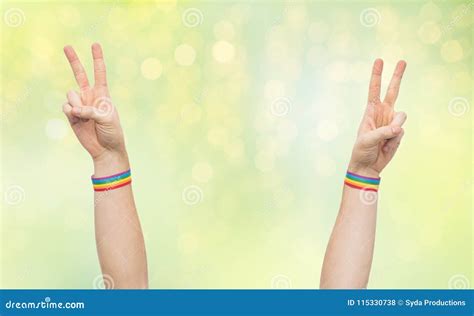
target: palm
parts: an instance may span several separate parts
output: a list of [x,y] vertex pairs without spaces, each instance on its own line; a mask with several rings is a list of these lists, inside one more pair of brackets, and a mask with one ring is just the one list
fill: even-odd
[[377,60],[374,64],[370,86],[368,105],[360,126],[357,141],[353,153],[353,159],[363,166],[374,170],[379,174],[392,158],[403,133],[398,138],[392,139],[384,139],[380,141],[373,140],[374,131],[382,127],[391,126],[396,126],[401,127],[407,117],[403,112],[397,113],[394,110],[394,106],[399,90],[401,80],[406,65],[403,61],[398,63],[394,73],[385,98],[383,102],[380,99],[380,89],[383,64],[381,60]]
[[73,91],[68,94],[68,99],[75,101],[77,106],[92,107],[100,115],[100,120],[81,119],[73,116],[69,116],[72,128],[78,139],[85,149],[90,153],[92,157],[97,157],[103,153],[106,149],[119,145],[121,138],[121,130],[118,121],[118,116],[110,100],[110,95],[107,87],[105,71],[105,65],[101,48],[98,44],[94,44],[92,50],[94,61],[95,85],[90,88],[86,74],[74,50],[70,47],[65,47],[65,53],[70,63],[76,79],[81,91],[79,96],[75,96]]

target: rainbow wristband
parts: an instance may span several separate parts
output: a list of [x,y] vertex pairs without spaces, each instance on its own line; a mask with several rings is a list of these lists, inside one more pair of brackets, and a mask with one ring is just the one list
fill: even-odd
[[369,191],[373,191],[377,192],[380,182],[380,178],[375,178],[367,177],[355,174],[348,171],[347,170],[346,176],[344,181],[345,185],[356,189]]
[[131,183],[131,169],[127,170],[127,171],[109,176],[105,177],[95,178],[96,177],[91,177],[93,185],[94,191],[104,191],[113,190],[127,185]]

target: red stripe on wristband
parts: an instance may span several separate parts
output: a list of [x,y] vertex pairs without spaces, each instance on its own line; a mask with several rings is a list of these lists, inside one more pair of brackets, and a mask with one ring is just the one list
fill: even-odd
[[344,183],[348,186],[356,189],[368,191],[372,191],[376,192],[379,190],[372,188],[370,188],[362,186],[357,186],[349,183],[345,181]]

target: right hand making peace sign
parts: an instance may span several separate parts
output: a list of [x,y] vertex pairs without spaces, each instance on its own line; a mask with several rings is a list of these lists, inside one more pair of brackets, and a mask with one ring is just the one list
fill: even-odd
[[75,134],[82,145],[89,153],[95,161],[103,158],[118,155],[120,156],[125,154],[125,147],[122,129],[120,123],[118,114],[114,106],[111,101],[107,85],[106,70],[101,46],[97,43],[92,45],[92,53],[94,64],[94,73],[95,81],[94,86],[90,86],[86,73],[74,49],[70,46],[64,47],[64,52],[69,62],[81,92],[71,91],[67,93],[67,101],[63,106],[63,110],[67,117]]
[[406,66],[406,62],[399,60],[393,75],[383,102],[380,99],[381,78],[383,67],[383,62],[380,58],[374,62],[369,90],[368,104],[358,132],[357,139],[353,149],[351,160],[349,166],[348,170],[358,174],[373,177],[378,177],[381,172],[394,156],[397,150],[404,133],[402,127],[407,117],[404,112],[395,112],[394,107],[399,91],[400,85]]

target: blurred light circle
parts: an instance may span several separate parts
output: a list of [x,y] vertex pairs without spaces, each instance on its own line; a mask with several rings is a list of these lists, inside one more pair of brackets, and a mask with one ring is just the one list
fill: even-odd
[[205,162],[199,162],[195,164],[194,165],[192,169],[192,175],[193,179],[197,181],[197,182],[206,183],[212,178],[213,174],[213,169],[211,165],[209,163]]
[[319,124],[317,128],[317,133],[319,138],[324,141],[328,142],[331,141],[336,138],[339,132],[338,126],[335,122],[327,120],[322,120]]
[[68,127],[64,119],[49,119],[47,123],[45,129],[45,130],[47,137],[53,140],[60,140],[64,138],[67,134],[68,130]]
[[148,58],[143,61],[141,65],[141,70],[142,74],[145,78],[150,80],[154,80],[160,77],[162,73],[162,66],[159,60],[155,58]]
[[418,35],[423,43],[429,44],[433,44],[437,42],[440,39],[441,35],[441,31],[439,27],[436,23],[432,22],[425,22],[418,30]]
[[437,21],[437,20],[441,19],[442,15],[441,9],[434,3],[431,1],[423,5],[420,11],[420,18],[426,20],[433,20]]
[[177,63],[182,66],[189,66],[193,64],[195,60],[196,54],[196,53],[193,47],[187,44],[183,44],[178,46],[175,50],[174,56]]
[[213,51],[213,56],[216,61],[220,63],[227,63],[231,61],[234,58],[235,52],[234,46],[230,43],[226,41],[217,41],[213,46],[212,53]]
[[222,20],[215,24],[214,29],[214,34],[217,39],[228,40],[230,40],[234,37],[235,33],[234,27],[232,23],[228,21]]
[[445,61],[450,62],[454,62],[458,61],[462,59],[464,54],[463,49],[459,42],[456,40],[451,40],[444,43],[441,48],[441,55]]

